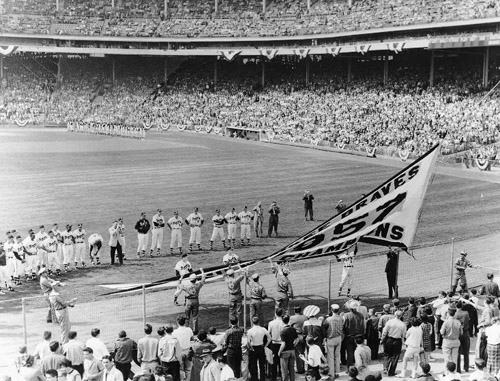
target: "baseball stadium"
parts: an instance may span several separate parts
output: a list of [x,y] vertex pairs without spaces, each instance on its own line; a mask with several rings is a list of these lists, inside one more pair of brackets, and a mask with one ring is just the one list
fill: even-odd
[[[497,1],[322,0],[298,2],[286,0],[199,3],[191,1],[0,0],[0,234],[3,250],[0,260],[0,375],[7,380],[26,380],[24,354],[33,355],[46,330],[65,345],[57,313],[46,323],[51,298],[41,290],[41,277],[48,277],[67,304],[64,316],[84,344],[96,326],[111,354],[121,329],[136,342],[143,336],[146,323],[156,329],[174,323],[190,303],[187,292],[177,297],[180,282],[176,264],[182,259],[177,245],[171,245],[171,226],[165,223],[177,212],[183,223],[181,245],[200,283],[203,268],[208,277],[199,294],[199,330],[214,327],[221,335],[229,328],[227,269],[222,259],[231,245],[240,262],[230,269],[245,276],[241,285],[244,305],[238,323],[246,330],[252,327],[250,286],[245,281],[257,273],[268,297],[263,300],[264,328],[274,317],[280,297],[275,270],[285,272],[293,288],[289,309],[317,306],[325,322],[334,304],[347,314],[355,298],[378,315],[396,297],[404,307],[409,300],[425,298],[431,306],[441,290],[449,293],[460,271],[460,303],[498,274],[500,167],[497,157],[500,121],[499,85],[500,5]],[[250,238],[240,236],[243,221],[237,223],[235,240],[214,240],[216,210],[240,213],[247,207],[251,214]],[[67,241],[56,235],[57,257],[42,244],[31,251],[23,242],[33,234],[54,228],[74,234],[67,245],[81,247],[81,258],[68,261],[62,250]],[[399,253],[395,291],[388,291],[387,274],[388,250]],[[500,368],[499,343],[488,343],[487,369],[494,377]],[[445,350],[435,348],[431,354],[433,374],[443,373],[447,366]],[[486,293],[475,304],[481,330],[495,328],[495,321],[480,325],[488,298],[500,297]],[[201,239],[191,242],[193,225],[187,220],[196,207],[202,216]],[[100,235],[99,265],[89,251],[91,234]],[[144,235],[136,229],[143,213],[153,228]],[[253,225],[261,204],[263,231],[257,237]],[[305,214],[304,195],[314,195],[313,214]],[[383,346],[371,369],[385,370]],[[347,254],[351,254],[348,285],[342,288]],[[123,222],[120,239],[113,239],[112,229],[120,218]],[[482,358],[474,348],[477,339],[471,336],[470,358]],[[153,230],[161,228],[163,237],[152,245]],[[152,225],[157,212],[164,216],[164,225]],[[332,378],[350,379],[343,363],[341,376],[331,373]],[[273,204],[279,207],[279,218],[271,222]],[[456,268],[460,257],[466,258],[465,270]],[[141,363],[133,363],[133,373],[141,375]],[[117,244],[125,259],[113,258]],[[450,292],[448,304],[454,306],[458,296]],[[254,380],[248,371],[233,377]],[[38,368],[44,360],[39,357],[30,368]],[[229,224],[225,221],[221,229],[227,237]],[[464,381],[475,370],[462,371]],[[80,224],[85,232],[75,240]]]

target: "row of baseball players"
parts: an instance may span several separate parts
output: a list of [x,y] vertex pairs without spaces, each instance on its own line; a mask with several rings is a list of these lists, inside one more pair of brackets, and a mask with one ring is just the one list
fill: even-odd
[[[6,257],[5,266],[0,266],[0,284],[5,284],[6,289],[13,290],[13,285],[20,285],[22,277],[33,280],[37,279],[37,271],[41,268],[46,267],[50,274],[54,272],[60,275],[62,270],[70,271],[72,263],[76,269],[80,263],[82,267],[86,267],[86,233],[82,224],[78,224],[78,228],[73,231],[71,225],[66,225],[66,230],[60,231],[56,222],[51,229],[47,232],[44,225],[40,225],[37,233],[32,229],[28,230],[28,235],[24,238],[15,230],[7,231],[6,240],[2,247],[4,251],[0,255]],[[94,260],[91,256],[91,260],[94,265]]]
[[[170,250],[170,254],[174,254],[174,248],[178,248],[182,255],[182,228],[185,223],[190,228],[189,251],[193,251],[193,244],[197,245],[198,250],[202,250],[201,245],[201,228],[205,221],[202,215],[196,206],[193,212],[184,219],[175,211],[173,216],[167,220],[162,214],[162,210],[158,209],[156,214],[152,217],[152,227],[146,216],[146,212],[141,213],[141,219],[136,223],[135,228],[138,233],[138,239],[137,258],[145,257],[149,238],[149,231],[152,231],[151,237],[150,256],[153,257],[155,252],[158,257],[161,253],[164,227],[167,226],[171,230]],[[246,205],[241,212],[237,213],[234,208],[225,215],[221,214],[220,209],[216,209],[215,214],[212,218],[213,228],[212,234],[210,240],[210,250],[214,249],[214,241],[220,239],[224,248],[236,246],[237,227],[239,221],[241,245],[249,245],[251,236],[250,227],[251,221],[255,218],[262,218],[262,211],[255,207],[251,212]],[[227,244],[224,228],[224,224],[227,224]]]

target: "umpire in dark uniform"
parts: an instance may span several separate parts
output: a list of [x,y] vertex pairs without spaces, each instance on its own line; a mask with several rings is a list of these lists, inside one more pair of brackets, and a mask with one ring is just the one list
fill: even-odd
[[389,251],[387,254],[387,260],[385,268],[386,275],[389,292],[389,299],[392,299],[394,297],[398,298],[397,281],[397,275],[398,267],[399,253],[393,248],[389,247]]

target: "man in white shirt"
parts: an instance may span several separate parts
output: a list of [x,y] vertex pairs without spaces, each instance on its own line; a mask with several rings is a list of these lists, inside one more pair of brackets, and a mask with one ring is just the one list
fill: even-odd
[[161,338],[159,342],[158,357],[160,358],[161,364],[166,370],[166,373],[171,374],[173,381],[180,381],[180,365],[182,361],[182,352],[180,347],[179,340],[172,335],[173,331],[173,326],[170,324],[166,324],[165,329],[166,332],[165,336]]
[[123,378],[122,372],[117,369],[114,365],[114,362],[110,355],[104,356],[102,360],[102,363],[104,367],[104,373],[103,371],[102,381],[124,381]]
[[283,313],[283,309],[277,308],[275,312],[275,319],[269,322],[268,326],[268,330],[271,337],[271,344],[269,344],[269,347],[273,353],[273,364],[271,364],[271,381],[276,381],[277,377],[277,371],[280,364],[280,360],[278,354],[281,344],[281,331],[285,325],[282,319]]
[[91,335],[92,337],[88,339],[86,343],[86,347],[92,348],[94,357],[95,357],[100,360],[105,356],[110,354],[106,346],[98,337],[100,334],[100,329],[98,328],[93,328],[91,331]]
[[191,343],[193,339],[194,334],[191,328],[185,326],[186,322],[186,317],[181,315],[177,318],[178,328],[173,331],[172,336],[178,339],[182,354],[182,360],[180,365],[181,375],[181,381],[190,381],[191,375],[191,370],[193,366],[192,360],[190,360],[188,355],[191,348]]
[[[251,381],[265,381],[265,366],[266,362],[265,349],[271,342],[271,336],[265,328],[260,326],[258,317],[254,316],[252,320],[253,327],[248,330],[247,334],[249,353],[248,351],[249,361],[249,370],[251,377]],[[266,338],[265,345],[264,342],[264,338]]]
[[45,340],[38,344],[37,345],[33,354],[33,358],[43,360],[45,357],[51,353],[50,348],[49,350],[50,343],[52,340],[52,335],[51,331],[45,331],[43,335],[43,339]]
[[70,331],[68,334],[69,341],[63,345],[63,353],[67,359],[71,361],[72,367],[80,373],[80,375],[83,375],[84,369],[84,359],[83,350],[85,347],[84,343],[78,340],[77,339],[77,331]]
[[138,340],[138,349],[137,358],[143,372],[146,373],[153,373],[155,369],[159,364],[158,357],[158,348],[159,342],[157,338],[151,336],[152,332],[152,327],[150,324],[146,324],[144,329],[145,335],[144,337]]

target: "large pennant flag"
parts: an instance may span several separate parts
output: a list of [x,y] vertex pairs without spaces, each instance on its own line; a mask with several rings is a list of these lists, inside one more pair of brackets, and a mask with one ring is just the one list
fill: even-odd
[[340,53],[341,49],[341,47],[326,47],[325,49],[327,54],[331,54],[334,58],[335,57]]
[[371,47],[371,45],[369,44],[365,44],[363,45],[357,45],[356,44],[355,49],[357,53],[361,53],[363,55],[369,51]]
[[392,51],[397,54],[403,50],[405,43],[406,42],[390,42],[392,43],[388,43],[387,46],[390,51]]
[[[437,144],[434,148],[348,207],[343,211],[275,253],[260,259],[246,261],[240,264],[239,270],[243,270],[256,264],[271,260],[281,263],[333,255],[337,256],[353,248],[359,242],[364,242],[379,245],[400,247],[406,250],[411,246],[428,186],[431,180],[439,150]],[[179,282],[176,276],[148,284],[146,288],[160,288],[176,287]],[[220,279],[227,267],[222,265],[205,269],[207,281]],[[105,287],[116,290],[110,293],[120,293],[140,290],[143,286],[129,285],[125,290],[123,285],[102,285]],[[199,269],[195,274],[200,275]]]
[[300,59],[304,59],[308,56],[310,49],[294,49],[294,54],[300,57]]

